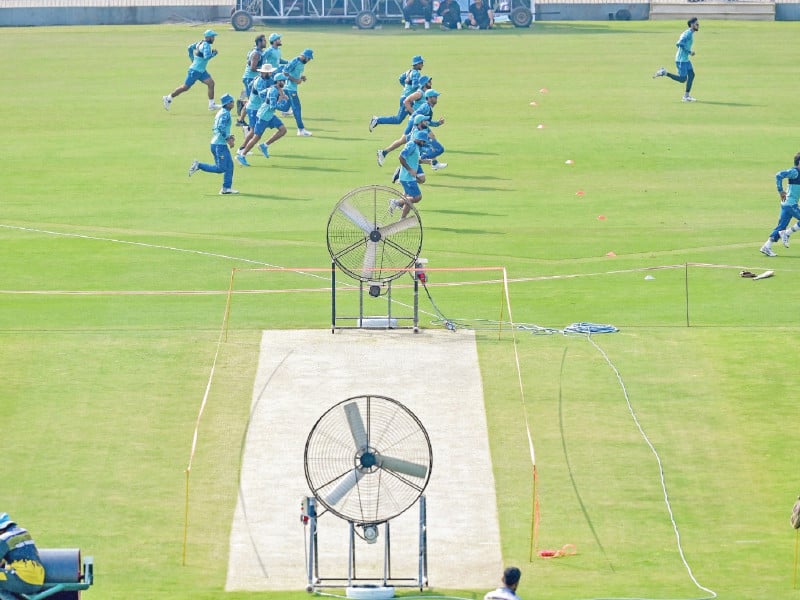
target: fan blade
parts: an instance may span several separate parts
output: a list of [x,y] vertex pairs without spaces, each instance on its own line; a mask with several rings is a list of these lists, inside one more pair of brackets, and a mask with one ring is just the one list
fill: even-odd
[[356,486],[365,473],[357,469],[354,469],[343,477],[333,490],[326,496],[325,503],[329,505],[335,505],[343,499],[352,488]]
[[427,475],[427,466],[414,463],[402,459],[386,456],[380,456],[378,459],[378,465],[382,468],[412,477],[423,478]]
[[362,270],[362,278],[369,280],[374,280],[374,267],[378,244],[376,242],[368,241],[367,243],[363,265]]
[[368,443],[367,435],[358,405],[354,402],[345,405],[344,410],[346,414],[347,421],[355,443],[356,449],[359,451],[367,447]]
[[384,238],[417,225],[418,221],[417,216],[414,215],[400,220],[380,228],[380,232]]
[[371,233],[376,227],[368,221],[366,217],[355,208],[347,202],[343,200],[340,204],[338,208],[344,215],[367,234]]

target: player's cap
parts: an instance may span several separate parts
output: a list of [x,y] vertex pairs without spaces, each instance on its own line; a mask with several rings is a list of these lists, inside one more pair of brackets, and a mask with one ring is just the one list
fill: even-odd
[[412,140],[416,141],[419,140],[424,142],[428,142],[429,140],[429,134],[427,130],[419,130],[414,133]]
[[424,75],[420,77],[419,82],[418,82],[420,87],[424,86],[426,84],[431,81],[431,77],[427,76],[428,75]]
[[15,524],[11,519],[8,513],[0,513],[0,530],[3,530],[12,525]]
[[220,99],[220,104],[223,106],[227,105],[226,104],[234,102],[234,100],[233,96],[229,94],[224,94]]
[[433,97],[437,97],[441,94],[439,92],[433,89],[432,89],[425,91],[424,97],[427,98]]
[[412,66],[418,64],[423,63],[424,61],[423,57],[419,55],[417,55],[412,58],[412,63],[411,61]]
[[287,80],[287,76],[283,73],[280,73],[274,77],[274,81],[285,81]]
[[278,33],[271,33],[268,39],[269,43],[271,43],[277,40],[282,38],[282,35]]
[[216,37],[218,34],[212,30],[210,29],[209,29],[204,32],[204,37]]
[[303,49],[302,56],[303,56],[309,60],[313,59],[314,57],[313,50],[308,48],[307,47],[304,51]]
[[276,70],[275,69],[271,64],[267,63],[264,63],[258,70],[258,72],[263,73],[272,73]]
[[430,116],[422,114],[421,114],[414,116],[413,123],[414,125],[418,125],[421,123],[425,122],[430,121]]

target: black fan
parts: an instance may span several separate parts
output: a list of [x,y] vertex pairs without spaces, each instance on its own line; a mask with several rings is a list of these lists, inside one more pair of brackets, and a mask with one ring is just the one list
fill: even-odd
[[402,192],[385,186],[371,185],[352,190],[338,202],[329,218],[327,232],[327,243],[332,260],[346,273],[357,280],[368,282],[386,282],[402,275],[406,269],[414,265],[422,247],[422,228],[418,213],[413,206],[405,218],[398,218],[403,207],[393,208],[393,202],[403,196]]
[[306,443],[304,461],[307,482],[317,500],[337,516],[354,523],[382,523],[399,515],[413,505],[422,494],[429,480],[432,466],[432,455],[429,437],[420,421],[408,408],[389,397],[370,395],[350,398],[335,405],[320,417],[312,429]]

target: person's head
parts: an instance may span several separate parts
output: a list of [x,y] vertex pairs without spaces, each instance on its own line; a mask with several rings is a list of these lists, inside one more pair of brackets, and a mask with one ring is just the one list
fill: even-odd
[[300,55],[301,60],[304,64],[308,62],[314,58],[313,50],[309,48],[306,48]]
[[698,18],[694,17],[690,19],[687,22],[688,27],[694,31],[697,31],[699,28],[699,22]]
[[435,106],[438,101],[439,92],[433,89],[428,89],[424,94],[424,98],[431,106]]
[[503,584],[510,589],[516,591],[518,585],[521,577],[521,572],[519,568],[515,567],[509,567],[504,570],[502,580]]
[[421,130],[426,128],[427,130],[430,119],[427,115],[420,114],[415,116],[413,120],[413,124],[416,128]]
[[794,166],[796,166],[800,165],[800,152],[798,152],[794,157]]
[[419,70],[423,68],[424,64],[424,60],[422,56],[421,55],[417,55],[412,58],[412,68]]
[[275,70],[273,66],[268,63],[264,63],[258,70],[262,78],[265,79],[269,78]]
[[8,513],[0,513],[0,532],[15,524],[10,517]]
[[210,43],[214,43],[215,39],[218,34],[212,30],[210,29],[204,32],[204,38],[206,42]]
[[274,47],[278,47],[282,45],[282,38],[281,34],[276,33],[272,33],[269,37],[269,43]]
[[420,77],[419,81],[419,85],[420,89],[425,90],[429,90],[432,86],[432,78],[426,75],[424,75]]
[[426,144],[429,140],[429,134],[426,128],[418,131],[414,132],[412,139],[418,146],[422,146]]
[[220,103],[225,109],[230,111],[234,104],[234,100],[233,96],[229,94],[224,94],[220,99]]
[[260,49],[265,47],[267,43],[266,36],[262,34],[255,38],[255,46]]
[[287,79],[286,75],[282,73],[277,74],[274,79],[276,85],[279,89],[284,87],[285,83]]

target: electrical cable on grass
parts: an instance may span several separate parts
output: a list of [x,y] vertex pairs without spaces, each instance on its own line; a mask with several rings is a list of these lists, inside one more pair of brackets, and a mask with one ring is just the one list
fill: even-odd
[[[675,535],[678,552],[689,577],[695,586],[710,595],[695,600],[712,600],[718,597],[716,592],[700,584],[695,577],[686,557],[682,546],[680,532],[673,513],[668,493],[662,460],[655,447],[645,432],[632,405],[627,389],[620,373],[607,354],[594,340],[591,334],[587,334],[586,338],[602,356],[614,373],[622,390],[629,412],[640,434],[656,459],[665,504]],[[602,597],[591,600],[653,600],[648,598],[622,598]]]

